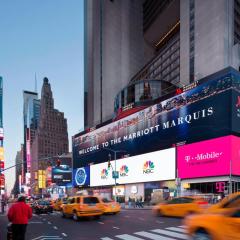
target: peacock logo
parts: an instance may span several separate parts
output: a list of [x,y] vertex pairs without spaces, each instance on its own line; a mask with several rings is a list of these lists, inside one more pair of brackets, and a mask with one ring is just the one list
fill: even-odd
[[129,169],[127,165],[122,165],[120,169],[120,176],[124,177],[128,176]]
[[143,166],[143,174],[149,174],[154,172],[154,167],[155,169],[154,163],[151,161],[146,161]]
[[108,177],[108,170],[104,168],[104,169],[101,170],[101,179],[107,179]]

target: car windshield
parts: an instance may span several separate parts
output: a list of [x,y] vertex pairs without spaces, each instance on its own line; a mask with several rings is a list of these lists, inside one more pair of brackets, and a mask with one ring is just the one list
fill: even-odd
[[83,199],[83,203],[86,204],[94,204],[99,203],[99,202],[98,198],[94,197],[86,197]]
[[38,204],[41,205],[50,205],[50,202],[48,201],[39,201]]
[[101,200],[105,203],[107,203],[114,202],[112,200],[105,198],[104,198]]

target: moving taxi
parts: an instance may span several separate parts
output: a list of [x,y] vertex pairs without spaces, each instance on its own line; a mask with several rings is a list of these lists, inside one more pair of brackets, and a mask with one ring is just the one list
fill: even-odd
[[153,212],[158,216],[166,216],[179,217],[183,217],[189,214],[202,212],[205,207],[207,206],[208,202],[198,197],[190,197],[186,196],[188,197],[181,197],[175,198],[164,203],[159,204],[153,208]]
[[98,197],[92,196],[75,196],[73,197],[69,197],[67,201],[67,203],[62,205],[62,217],[71,217],[76,221],[81,217],[89,217],[94,216],[92,217],[98,218],[103,214],[104,210],[104,209],[103,205]]
[[105,198],[100,198],[101,203],[103,204],[104,210],[104,214],[116,214],[120,212],[121,208],[120,204],[112,200]]
[[67,198],[59,198],[55,200],[53,204],[53,209],[57,211],[61,211],[62,207],[63,204],[66,203],[67,203]]
[[240,240],[240,209],[231,208],[221,214],[209,213],[194,215],[186,217],[184,222],[186,226],[186,233],[190,236],[192,240],[230,240]]
[[228,212],[230,208],[233,208],[240,207],[240,192],[236,192],[236,193],[231,194],[224,198],[219,202],[217,203],[212,205],[208,208],[206,210],[207,213],[221,213]]

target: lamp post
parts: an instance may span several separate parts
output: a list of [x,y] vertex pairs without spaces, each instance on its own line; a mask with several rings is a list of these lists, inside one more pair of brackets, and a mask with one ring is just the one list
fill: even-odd
[[114,153],[114,170],[113,167],[110,162],[111,158],[111,154],[110,153],[108,154],[110,167],[111,167],[113,172],[113,176],[111,177],[114,177],[115,182],[114,186],[115,185],[114,191],[115,199],[116,201],[116,188],[117,182],[116,180],[118,176],[118,173],[116,169],[116,163],[117,153],[125,153],[123,152],[127,153],[126,152],[125,150],[113,150],[109,148],[103,148],[105,149],[113,153]]

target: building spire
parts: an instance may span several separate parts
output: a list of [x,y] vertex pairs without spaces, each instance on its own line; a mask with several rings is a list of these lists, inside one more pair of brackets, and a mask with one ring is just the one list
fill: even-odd
[[35,74],[35,92],[37,92],[37,80],[36,71]]

